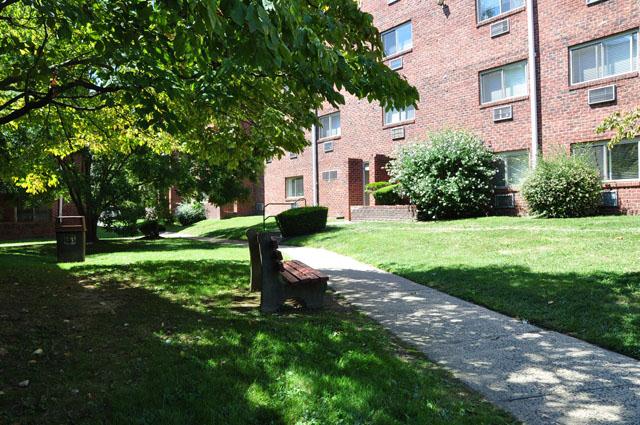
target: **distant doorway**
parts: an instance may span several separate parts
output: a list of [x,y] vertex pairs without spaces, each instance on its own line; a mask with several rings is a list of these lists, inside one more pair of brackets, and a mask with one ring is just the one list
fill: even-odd
[[365,206],[369,206],[370,204],[370,194],[366,191],[367,186],[370,182],[370,163],[368,162],[364,162],[363,165],[363,205]]

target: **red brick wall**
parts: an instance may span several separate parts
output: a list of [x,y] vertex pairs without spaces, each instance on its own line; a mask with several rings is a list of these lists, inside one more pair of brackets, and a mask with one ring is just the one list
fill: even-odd
[[[6,198],[0,198],[0,208],[3,212],[3,220],[0,220],[0,240],[13,240],[35,238],[55,237],[55,218],[58,217],[59,209],[59,205],[57,201],[52,204],[50,213],[50,217],[48,221],[36,222],[16,222],[15,209],[15,202]],[[69,203],[63,203],[63,215],[70,216],[74,216],[78,214],[74,205]]]
[[347,176],[348,183],[348,203],[346,207],[349,208],[346,216],[349,220],[351,217],[351,212],[349,206],[354,205],[363,205],[364,198],[363,171],[363,163],[362,159],[348,158],[348,178]]
[[[449,128],[464,128],[476,133],[495,151],[529,150],[531,145],[530,100],[528,96],[503,102],[513,106],[514,120],[498,123],[492,121],[492,108],[502,102],[480,105],[479,74],[492,68],[528,59],[526,10],[522,8],[507,15],[510,20],[510,33],[496,38],[490,38],[490,21],[477,24],[475,2],[471,0],[447,0],[446,12],[432,0],[400,0],[390,5],[384,0],[362,0],[362,9],[373,14],[375,23],[382,32],[410,20],[413,24],[413,50],[404,55],[404,68],[398,71],[418,88],[421,98],[414,122],[405,125],[406,135],[405,140],[393,141],[389,129],[383,126],[383,112],[380,105],[346,95],[346,105],[341,107],[341,136],[333,141],[335,151],[324,154],[321,140],[319,149],[320,203],[330,207],[330,216],[345,215],[345,202],[352,194],[348,158],[371,162],[374,180],[382,179],[383,175],[375,165],[377,155],[393,156],[397,146],[425,139],[428,132]],[[538,5],[538,19],[541,80],[539,115],[541,119],[541,142],[545,155],[553,149],[567,149],[572,142],[602,139],[594,135],[594,129],[601,120],[612,111],[640,105],[640,80],[636,73],[619,80],[619,100],[617,105],[591,109],[586,103],[586,88],[569,88],[568,47],[580,43],[640,26],[640,8],[636,0],[611,0],[589,7],[581,0],[539,0]],[[286,157],[268,164],[265,176],[266,202],[284,201],[284,178],[302,174],[305,179],[305,197],[311,202],[312,167],[310,147],[295,161]],[[322,180],[322,171],[338,170],[338,181],[325,184]],[[631,193],[631,189],[619,193],[621,201]],[[334,111],[326,108],[320,115]],[[523,206],[520,201],[517,211],[521,211]],[[350,202],[363,202],[354,198]]]

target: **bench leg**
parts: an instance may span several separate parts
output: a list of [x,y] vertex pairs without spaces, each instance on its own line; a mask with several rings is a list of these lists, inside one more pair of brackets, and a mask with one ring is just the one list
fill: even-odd
[[289,286],[285,287],[285,298],[293,298],[302,300],[304,303],[306,308],[311,309],[321,309],[324,305],[324,296],[327,286],[327,282],[318,282],[314,283],[306,284],[298,286]]

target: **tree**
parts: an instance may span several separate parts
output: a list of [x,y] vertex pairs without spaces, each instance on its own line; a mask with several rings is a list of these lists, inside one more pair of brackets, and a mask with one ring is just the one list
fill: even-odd
[[[86,217],[88,241],[97,241],[97,226],[99,219],[108,224],[115,221],[133,223],[144,215],[145,208],[161,209],[166,205],[165,198],[170,187],[175,186],[186,196],[199,197],[207,196],[214,203],[226,203],[243,194],[242,180],[255,177],[261,166],[261,161],[249,158],[230,170],[225,165],[210,164],[187,153],[180,153],[181,141],[163,132],[137,128],[129,108],[119,107],[104,108],[99,115],[87,111],[69,112],[53,106],[57,119],[46,120],[38,125],[22,126],[12,132],[3,131],[6,151],[0,163],[0,172],[5,171],[4,179],[12,178],[14,183],[34,194],[51,192],[53,188],[63,185],[79,214]],[[39,164],[37,171],[32,171],[34,162]]]
[[[344,103],[344,92],[389,106],[403,107],[418,101],[417,90],[382,63],[383,51],[379,34],[370,15],[361,12],[354,0],[99,0],[88,2],[73,0],[0,0],[0,129],[13,132],[26,125],[40,130],[75,113],[98,116],[106,109],[126,106],[137,127],[183,136],[182,150],[232,169],[250,156],[262,159],[301,149],[305,146],[304,132],[317,120],[313,111],[325,102],[337,106]],[[43,176],[35,162],[31,171],[42,184]],[[26,138],[23,143],[43,144],[38,140]],[[39,131],[31,130],[26,136],[37,137]]]
[[608,146],[612,147],[624,140],[630,140],[640,136],[640,107],[632,111],[624,113],[616,112],[606,118],[596,131],[599,134],[603,134],[609,132],[614,132]]

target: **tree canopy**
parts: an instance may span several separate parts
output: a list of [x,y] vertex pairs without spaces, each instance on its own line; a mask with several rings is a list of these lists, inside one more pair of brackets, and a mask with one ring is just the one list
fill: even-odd
[[[249,158],[260,160],[290,151],[298,151],[306,145],[305,132],[317,119],[314,111],[326,102],[337,107],[344,102],[344,92],[388,106],[403,107],[418,101],[417,90],[382,63],[383,52],[379,34],[370,15],[360,11],[355,0],[95,0],[0,0],[0,149],[7,167],[10,150],[28,153],[22,170],[10,163],[12,177],[19,176],[34,192],[56,184],[58,170],[47,168],[46,158],[52,155],[59,158],[82,146],[120,152],[124,144],[152,140],[154,150],[187,152],[214,165],[234,169]],[[105,135],[116,130],[119,136],[111,139]]]

